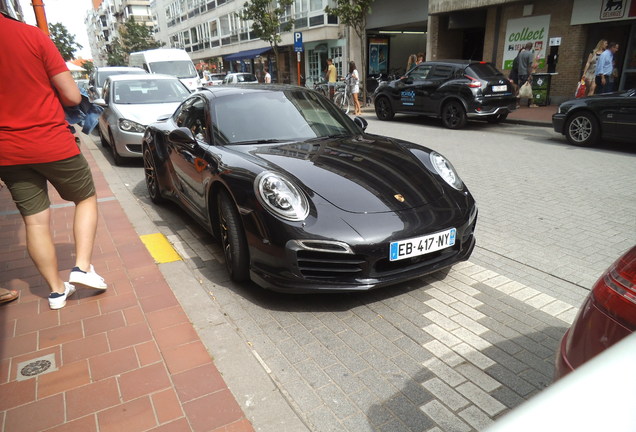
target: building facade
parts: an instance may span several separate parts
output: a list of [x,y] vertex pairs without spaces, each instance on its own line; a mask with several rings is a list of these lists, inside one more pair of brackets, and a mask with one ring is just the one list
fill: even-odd
[[114,39],[119,37],[119,29],[131,16],[138,23],[154,27],[155,25],[151,12],[149,0],[93,0],[93,7],[89,10],[85,19],[93,61],[96,66],[106,66],[108,57],[109,49]]
[[315,80],[322,76],[328,57],[333,59],[340,75],[345,72],[345,61],[349,58],[346,28],[339,23],[337,17],[324,13],[325,7],[330,4],[328,0],[296,0],[281,19],[284,24],[292,24],[292,28],[281,32],[282,41],[278,46],[278,59],[269,44],[256,36],[251,27],[252,23],[241,18],[241,13],[244,7],[245,0],[152,0],[151,7],[157,23],[156,32],[157,39],[164,42],[167,47],[182,48],[190,54],[195,64],[204,65],[213,72],[251,72],[262,78],[265,65],[275,81],[279,71],[281,80],[286,83],[298,83],[298,56],[294,49],[294,32],[301,32],[304,51],[300,56],[300,74],[302,82]]
[[428,41],[429,59],[468,58],[490,61],[507,74],[518,50],[528,41],[533,43],[539,65],[536,72],[550,74],[551,81],[549,99],[554,104],[573,97],[589,54],[601,38],[619,43],[619,51],[615,57],[618,76],[614,85],[616,89],[626,89],[636,87],[636,0],[544,0],[528,1],[506,0],[429,0]]

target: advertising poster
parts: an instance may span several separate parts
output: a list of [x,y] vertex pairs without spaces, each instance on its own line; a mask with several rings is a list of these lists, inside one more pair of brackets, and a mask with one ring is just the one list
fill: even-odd
[[503,70],[510,70],[514,59],[517,55],[520,49],[524,47],[527,42],[532,42],[535,52],[536,60],[540,68],[545,67],[546,55],[546,50],[548,46],[548,38],[550,22],[550,15],[537,16],[508,20],[507,24],[504,49],[503,52]]
[[388,73],[388,39],[382,38],[371,38],[369,41],[369,74]]

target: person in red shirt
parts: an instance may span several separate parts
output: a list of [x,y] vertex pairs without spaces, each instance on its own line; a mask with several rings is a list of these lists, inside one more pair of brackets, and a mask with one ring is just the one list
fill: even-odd
[[[0,15],[0,138],[0,179],[6,184],[25,223],[27,249],[36,266],[50,287],[49,305],[52,310],[64,307],[67,298],[75,292],[74,283],[102,290],[108,286],[94,270],[91,261],[97,225],[97,203],[92,175],[85,159],[79,149],[65,119],[63,106],[77,106],[81,100],[81,94],[58,50],[48,36],[37,28]],[[59,276],[57,257],[50,227],[50,205],[47,182],[51,184],[65,200],[72,201],[76,204],[73,226],[75,241],[76,263],[70,274],[69,282],[63,282]]]

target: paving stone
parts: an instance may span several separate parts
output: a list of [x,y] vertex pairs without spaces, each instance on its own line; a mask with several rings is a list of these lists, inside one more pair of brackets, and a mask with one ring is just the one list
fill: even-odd
[[300,376],[313,388],[319,388],[327,385],[332,382],[331,378],[311,359],[307,359],[293,365]]
[[429,334],[434,338],[445,344],[447,346],[452,347],[460,343],[462,341],[451,333],[445,330],[439,326],[435,324],[430,325],[423,328],[423,330]]
[[423,366],[429,370],[433,373],[438,377],[447,383],[451,386],[454,387],[466,381],[466,378],[444,362],[440,360],[434,358],[424,362]]
[[472,429],[458,417],[455,415],[439,402],[434,400],[421,407],[422,411],[427,415],[445,431],[448,432],[468,432]]
[[440,342],[436,340],[431,341],[431,342],[424,344],[424,347],[442,361],[452,367],[457,365],[463,362],[463,358],[456,353],[445,345]]
[[452,411],[456,411],[466,406],[469,402],[456,391],[454,389],[438,378],[434,378],[422,383],[423,387],[436,397],[436,399],[440,401],[450,408]]
[[326,386],[316,389],[316,393],[322,400],[329,409],[339,420],[359,413],[354,404],[351,403],[338,385],[333,383]]
[[478,408],[472,405],[459,412],[459,416],[465,420],[468,423],[475,429],[479,431],[486,429],[489,426],[493,424],[493,420],[486,414]]
[[[451,317],[459,312],[447,304],[442,302],[437,299],[432,299],[423,302],[428,306],[447,317]],[[455,302],[453,301],[451,304]]]
[[383,401],[376,395],[367,388],[367,389],[354,393],[348,395],[349,399],[353,401],[360,410],[361,412],[366,413],[367,417],[372,424],[377,426],[389,423],[394,419],[393,413],[385,407]]
[[469,363],[463,363],[455,367],[455,370],[459,372],[471,382],[475,384],[485,391],[490,392],[500,387],[502,384],[488,375],[478,368],[473,365]]
[[[484,371],[496,380],[500,382],[505,386],[509,388],[522,397],[527,397],[532,392],[536,390],[536,387],[532,385],[502,365],[496,364]],[[498,389],[493,392],[493,394],[501,390],[502,389]]]
[[424,316],[440,327],[447,331],[451,331],[460,327],[460,324],[447,317],[435,310],[427,312]]
[[452,347],[453,350],[472,363],[481,369],[485,369],[495,364],[493,360],[483,354],[474,348],[467,344],[463,342]]
[[411,431],[420,431],[431,427],[435,425],[431,419],[420,410],[418,406],[414,404],[402,394],[398,394],[386,402],[385,406],[393,412],[396,418],[401,420],[407,427]]
[[504,410],[507,407],[471,382],[466,382],[457,387],[456,390],[489,415],[493,416]]

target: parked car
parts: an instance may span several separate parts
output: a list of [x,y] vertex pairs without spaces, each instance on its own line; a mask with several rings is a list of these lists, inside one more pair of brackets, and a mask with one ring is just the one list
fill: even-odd
[[223,79],[222,84],[258,84],[258,80],[254,74],[248,73],[228,73]]
[[553,127],[555,131],[564,135],[570,144],[582,146],[592,146],[598,144],[601,139],[633,142],[636,135],[636,88],[624,91],[596,95],[567,101],[562,103],[552,118]]
[[506,77],[490,63],[481,61],[459,60],[426,61],[407,72],[405,76],[387,83],[380,83],[374,94],[374,104],[377,117],[381,120],[391,120],[396,113],[417,114],[437,117],[441,119],[444,126],[451,129],[458,129],[464,127],[468,119],[484,119],[493,123],[502,122],[516,107],[516,97],[512,85]]
[[556,358],[555,378],[559,379],[603,351],[635,331],[636,327],[636,245],[620,257],[598,280],[585,301],[573,323],[562,339],[559,352]]
[[115,164],[119,165],[127,158],[141,157],[141,142],[146,125],[157,120],[158,117],[171,114],[176,108],[190,93],[187,87],[176,77],[170,75],[150,74],[139,75],[135,74],[111,76],[105,80],[103,91],[105,99],[98,99],[93,102],[105,108],[99,118],[98,131],[102,144],[110,146]]
[[114,67],[96,67],[91,74],[89,78],[89,84],[88,93],[91,100],[102,98],[102,91],[103,85],[107,78],[114,75],[133,74],[147,74],[146,70],[136,67],[123,67],[118,66]]
[[223,83],[223,79],[226,77],[226,73],[211,73],[213,74],[208,74],[207,77],[206,81],[204,85],[207,86],[211,86],[220,85]]
[[149,125],[143,138],[143,154],[146,183],[150,198],[157,204],[169,199],[179,204],[220,241],[230,277],[236,281],[251,280],[266,288],[286,292],[366,290],[410,280],[468,259],[475,245],[474,232],[478,210],[472,196],[449,161],[440,154],[418,144],[365,133],[366,121],[360,117],[352,120],[328,100],[312,90],[294,86],[273,85],[269,86],[221,86],[204,88],[184,101],[170,118]]

